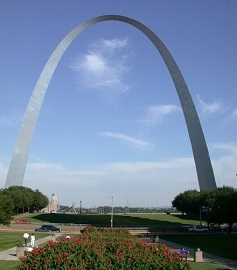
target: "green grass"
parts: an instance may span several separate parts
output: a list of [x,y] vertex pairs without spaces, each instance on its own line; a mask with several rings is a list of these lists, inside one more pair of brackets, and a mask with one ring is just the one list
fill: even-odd
[[[181,215],[151,214],[136,214],[134,215],[114,215],[113,220],[114,226],[151,226],[174,225],[193,224],[195,225],[199,223],[197,220],[194,220],[189,217],[185,215]],[[32,222],[43,223],[55,223],[64,224],[68,223],[75,224],[87,224],[103,226],[110,226],[111,218],[111,214],[103,215],[85,215],[61,214],[34,214],[25,219]]]
[[0,269],[5,270],[16,270],[18,265],[20,261],[0,261]]
[[228,268],[225,268],[219,265],[214,263],[199,262],[197,263],[191,263],[191,270],[225,270]]
[[[15,232],[11,231],[9,232],[1,231],[0,234],[0,251],[5,250],[10,248],[15,247],[20,243],[24,243],[23,234],[22,232]],[[35,233],[35,235],[36,239],[40,239],[48,236],[52,234],[49,233]],[[1,267],[0,269],[2,269]]]
[[222,257],[234,260],[237,260],[237,236],[235,235],[230,236],[228,235],[213,235],[209,234],[201,235],[195,234],[191,234],[189,235],[163,235],[162,234],[161,239],[167,240],[176,243],[193,248],[195,248],[199,247],[203,252],[205,252]]
[[[221,267],[213,263],[191,263],[191,269],[194,270],[201,270],[199,269],[206,270],[226,270],[226,268]],[[9,270],[16,270],[19,263],[19,261],[0,261],[0,269]]]

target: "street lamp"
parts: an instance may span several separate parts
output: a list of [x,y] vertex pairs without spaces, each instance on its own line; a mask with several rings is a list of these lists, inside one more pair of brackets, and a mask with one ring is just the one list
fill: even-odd
[[81,225],[81,221],[82,207],[82,201],[80,201],[80,223]]
[[200,210],[199,217],[200,221],[200,225],[202,225],[202,212],[208,212],[212,209],[211,208],[203,206],[201,208],[200,206],[199,212]]
[[111,228],[113,228],[113,197],[111,197],[112,201],[111,208]]

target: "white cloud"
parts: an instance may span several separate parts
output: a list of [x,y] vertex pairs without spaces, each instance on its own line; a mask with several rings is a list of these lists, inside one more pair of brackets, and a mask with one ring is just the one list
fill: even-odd
[[211,145],[212,150],[213,149],[220,150],[226,152],[230,154],[233,154],[237,156],[237,144],[233,142],[230,142],[226,143],[215,143]]
[[119,140],[125,142],[126,142],[133,145],[134,146],[143,148],[146,147],[151,146],[151,143],[131,137],[121,133],[111,132],[102,132],[104,133],[100,133],[100,135],[108,137]]
[[22,115],[18,112],[14,111],[16,112],[11,112],[9,116],[0,116],[0,126],[10,128],[8,127],[13,127],[20,122]]
[[231,114],[231,118],[235,119],[236,121],[237,119],[237,108],[235,108]]
[[[193,157],[179,157],[179,158],[149,162],[132,162],[118,162],[93,165],[89,168],[85,168],[69,169],[59,164],[43,163],[28,163],[26,170],[24,181],[24,185],[33,189],[38,189],[50,197],[53,192],[58,196],[59,204],[68,205],[75,201],[78,206],[80,199],[85,207],[90,207],[102,205],[109,205],[112,195],[114,199],[115,206],[122,206],[126,205],[127,199],[132,206],[163,206],[170,205],[175,196],[186,190],[193,189],[199,190],[199,189]],[[218,187],[224,186],[232,186],[237,189],[236,169],[237,159],[237,143],[218,143],[212,145],[212,149],[220,150],[222,155],[212,160],[213,167],[216,180]],[[7,171],[7,166],[0,162],[0,181],[1,187],[4,187]]]
[[226,143],[216,143],[211,145],[211,149],[212,149],[219,152],[220,156],[212,161],[215,175],[216,177],[217,186],[231,186],[235,188],[237,188],[237,176],[236,178],[237,170],[236,166],[237,162],[237,143],[233,142],[228,142]]
[[105,40],[103,39],[91,45],[89,51],[85,54],[76,60],[71,68],[76,72],[78,82],[79,82],[80,89],[87,90],[96,90],[108,95],[112,96],[120,94],[129,90],[129,86],[125,81],[127,73],[128,73],[130,68],[130,64],[129,60],[132,54],[129,48],[127,39],[121,39]]
[[163,120],[163,118],[170,114],[181,111],[180,110],[180,108],[178,106],[174,105],[162,105],[159,104],[151,106],[150,107],[146,109],[146,113],[145,118],[140,122],[151,123],[156,123],[162,120]]
[[[165,162],[128,162],[99,164],[91,167],[90,170],[81,168],[76,171],[67,169],[59,164],[38,164],[29,163],[26,170],[24,181],[24,185],[33,189],[38,189],[50,197],[53,192],[58,196],[60,204],[69,205],[73,202],[83,201],[83,205],[89,207],[103,205],[108,205],[110,198],[114,195],[115,205],[125,205],[128,199],[132,206],[147,206],[147,202],[154,207],[158,199],[160,206],[171,205],[171,201],[176,194],[192,187],[197,188],[197,182],[195,182],[195,172],[193,158],[178,159]],[[1,174],[0,178],[2,185],[5,180]]]
[[212,113],[220,111],[221,107],[222,107],[220,103],[216,101],[214,101],[211,103],[207,103],[203,101],[200,97],[200,96],[197,95],[198,102],[199,102],[198,106],[204,114],[205,113]]

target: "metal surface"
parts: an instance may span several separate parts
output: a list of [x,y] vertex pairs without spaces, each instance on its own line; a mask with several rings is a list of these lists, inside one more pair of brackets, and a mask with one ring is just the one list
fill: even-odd
[[169,71],[175,86],[183,111],[188,130],[193,152],[199,184],[200,190],[209,190],[216,189],[216,184],[212,167],[205,139],[197,113],[194,104],[187,86],[181,73],[177,65],[169,51],[159,38],[148,28],[146,26],[135,20],[124,16],[116,15],[105,15],[103,16],[95,17],[81,24],[72,30],[59,44],[51,55],[42,72],[37,82],[27,107],[19,133],[9,169],[6,181],[5,187],[16,185],[22,185],[26,167],[31,142],[39,113],[46,91],[52,76],[61,58],[68,47],[81,32],[90,26],[97,23],[111,20],[125,22],[137,28],[148,37],[157,49],[162,57]]

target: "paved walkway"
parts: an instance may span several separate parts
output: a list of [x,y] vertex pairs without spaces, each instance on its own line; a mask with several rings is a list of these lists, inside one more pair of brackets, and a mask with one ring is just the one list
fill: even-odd
[[[203,252],[203,261],[208,262],[213,262],[224,267],[224,269],[237,270],[237,261],[227,259],[213,255]],[[166,244],[166,245],[175,249],[180,249],[180,245],[164,240],[160,239],[160,242]],[[187,250],[188,250],[191,255],[194,254],[195,250],[195,249],[185,246],[183,247]],[[193,257],[188,257],[188,261],[194,261]]]
[[[16,247],[15,247],[2,251],[0,251],[0,260],[19,260],[19,259],[16,255]],[[35,245],[38,246],[42,244],[47,242],[52,239],[51,236],[47,236],[49,237],[46,237],[39,239],[35,241]],[[62,235],[63,234],[57,233],[56,236],[58,237]]]

